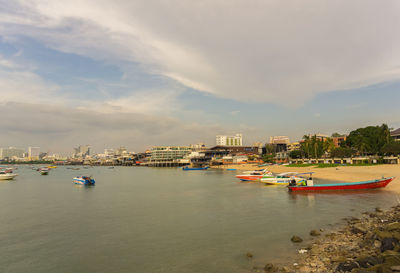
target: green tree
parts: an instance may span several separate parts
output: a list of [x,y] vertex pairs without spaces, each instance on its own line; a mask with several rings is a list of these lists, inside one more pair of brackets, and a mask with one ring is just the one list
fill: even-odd
[[303,157],[303,152],[300,150],[294,150],[289,153],[289,157],[293,159],[299,159]]
[[262,160],[267,163],[273,163],[274,161],[274,157],[276,157],[272,154],[266,154],[262,156]]
[[342,158],[351,157],[354,153],[354,152],[351,148],[345,147],[337,147],[339,148],[334,148],[330,153],[332,158]]
[[392,141],[390,134],[390,130],[386,124],[382,124],[381,126],[369,126],[364,128],[360,128],[355,130],[351,132],[347,138],[346,142],[346,146],[357,150],[361,155],[368,154],[382,154],[384,146]]
[[267,144],[265,145],[266,153],[267,154],[275,154],[275,146],[272,144]]
[[400,154],[400,142],[389,142],[384,146],[382,150],[385,155],[394,155],[396,156]]

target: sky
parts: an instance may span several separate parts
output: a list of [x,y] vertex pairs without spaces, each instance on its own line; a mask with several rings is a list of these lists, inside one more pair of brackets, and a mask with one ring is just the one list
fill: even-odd
[[203,142],[208,146],[214,145],[216,134],[231,135],[242,132],[244,144],[250,145],[255,142],[267,142],[272,135],[287,135],[294,141],[309,133],[347,133],[356,128],[385,123],[394,129],[400,126],[400,1],[344,0],[329,1],[313,0],[294,1],[268,0],[213,0],[195,1],[173,0],[113,0],[79,0],[59,1],[37,0],[0,0],[0,108],[1,124],[0,147],[14,146],[19,147],[40,146],[42,152],[69,154],[79,145],[90,145],[95,153],[107,148],[127,147],[131,151],[140,152],[155,145],[186,145]]

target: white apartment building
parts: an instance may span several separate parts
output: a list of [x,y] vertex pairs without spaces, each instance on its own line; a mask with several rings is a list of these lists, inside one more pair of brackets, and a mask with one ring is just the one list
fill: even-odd
[[242,134],[236,134],[235,136],[217,135],[216,138],[216,145],[219,146],[241,146],[243,145],[242,140]]
[[19,158],[23,158],[25,151],[22,149],[17,148],[13,147],[8,147],[10,148],[1,148],[0,151],[0,159],[10,158],[8,159],[10,159],[14,157]]
[[28,156],[30,160],[38,160],[40,155],[40,147],[29,147],[28,152]]
[[288,136],[271,136],[270,139],[270,144],[289,144],[290,142],[290,140]]

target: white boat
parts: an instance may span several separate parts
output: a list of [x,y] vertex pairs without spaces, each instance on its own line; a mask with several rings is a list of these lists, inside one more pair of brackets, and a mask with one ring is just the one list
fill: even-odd
[[49,168],[45,167],[40,169],[41,175],[48,175],[49,171]]
[[310,174],[312,174],[312,172],[303,173],[293,172],[284,172],[286,173],[282,173],[275,176],[267,175],[261,178],[260,182],[270,185],[289,185],[290,181],[294,179],[296,180],[296,183],[300,183],[302,180],[307,181],[307,178],[303,177],[303,175]]
[[9,170],[0,170],[0,180],[9,180],[13,179],[18,175],[11,172],[13,171],[10,172]]
[[263,177],[267,175],[272,175],[272,173],[266,169],[263,170],[249,171],[247,171],[245,172],[236,176],[236,178],[240,179],[242,181],[258,181]]

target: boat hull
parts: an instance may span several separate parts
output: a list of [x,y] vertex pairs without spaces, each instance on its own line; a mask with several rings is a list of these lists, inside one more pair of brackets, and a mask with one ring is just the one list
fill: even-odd
[[262,175],[237,175],[236,178],[240,179],[242,181],[258,181],[264,176]]
[[347,183],[329,184],[325,184],[310,186],[288,186],[289,191],[294,192],[318,191],[330,191],[353,190],[357,190],[374,189],[386,187],[395,177],[389,177],[391,178],[386,178],[375,180],[360,182]]
[[74,178],[73,177],[73,181],[75,184],[84,185],[93,185],[95,184],[95,180],[93,179],[88,180],[90,179]]
[[14,179],[17,175],[18,174],[8,173],[6,174],[0,174],[0,180],[10,180]]
[[206,170],[210,167],[197,168],[184,167],[181,169],[185,171],[196,170]]

